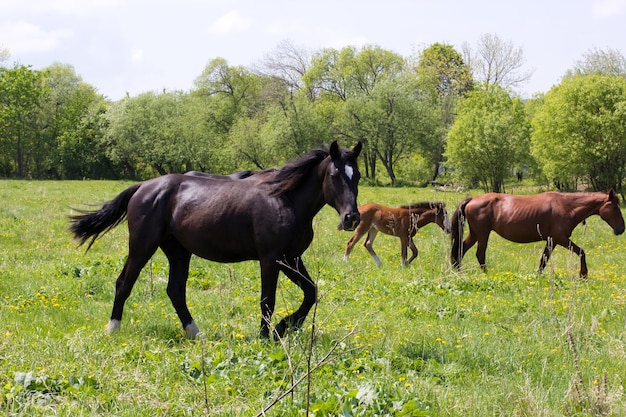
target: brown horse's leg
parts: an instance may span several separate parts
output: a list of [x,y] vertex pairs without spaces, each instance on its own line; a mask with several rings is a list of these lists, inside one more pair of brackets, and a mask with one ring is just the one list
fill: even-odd
[[584,250],[578,246],[569,239],[566,247],[571,251],[579,256],[580,260],[580,278],[586,279],[588,275],[588,270],[586,262],[586,256]]
[[282,337],[285,333],[288,327],[300,328],[313,305],[317,302],[317,287],[309,275],[300,257],[294,259],[284,260],[279,263],[281,271],[293,282],[302,289],[304,296],[302,303],[298,309],[290,315],[282,319],[276,327],[275,330],[277,336]]
[[412,252],[412,256],[406,261],[406,265],[410,264],[417,256],[418,254],[418,250],[415,245],[412,237],[410,235],[408,238],[408,245]]
[[546,245],[540,260],[540,265],[537,272],[539,274],[541,274],[550,258],[554,248],[554,244],[552,238],[548,237],[546,241]]
[[275,300],[279,270],[279,268],[275,260],[260,260],[261,276],[261,299],[260,303],[261,313],[261,321],[259,334],[263,338],[269,338],[269,330],[272,316],[275,308]]
[[[479,239],[477,243],[476,257],[481,268],[485,273],[487,272],[486,265],[486,252],[488,241],[488,235],[487,237],[483,239]],[[469,249],[470,246],[466,248]]]
[[459,270],[461,266],[461,262],[467,251],[473,247],[476,242],[476,240],[470,230],[466,239],[462,241],[460,246],[459,251],[458,265],[455,265]]
[[155,252],[157,248],[142,248],[141,253],[137,253],[137,250],[134,250],[132,245],[122,271],[116,281],[116,289],[112,311],[107,328],[109,333],[119,330],[125,302],[130,295],[133,287],[142,269]]
[[167,293],[175,309],[188,338],[194,339],[199,332],[199,330],[192,317],[186,303],[186,285],[188,277],[191,253],[184,248],[176,240],[168,240],[160,246],[168,259],[170,266]]
[[381,261],[375,252],[373,248],[373,243],[375,239],[378,232],[375,228],[373,228],[369,230],[366,240],[364,243],[365,248],[366,248],[378,266],[379,266],[383,265]]

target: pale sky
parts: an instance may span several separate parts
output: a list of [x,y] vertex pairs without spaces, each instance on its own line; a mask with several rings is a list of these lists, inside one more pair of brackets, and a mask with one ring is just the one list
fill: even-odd
[[523,49],[526,63],[522,70],[535,72],[523,89],[523,95],[528,97],[537,92],[546,92],[591,49],[617,50],[626,56],[626,0],[532,0],[509,2],[505,0],[318,0],[314,1],[278,0],[0,0],[0,46],[10,51],[9,66],[16,62],[41,69],[55,62],[72,65],[79,76],[108,98],[118,100],[128,93],[132,96],[148,91],[177,90],[187,91],[193,88],[193,82],[213,58],[222,57],[231,65],[253,66],[287,40],[297,47],[315,51],[328,47],[376,45],[407,57],[435,42],[451,44],[460,52],[464,42],[475,48],[481,36],[490,33]]

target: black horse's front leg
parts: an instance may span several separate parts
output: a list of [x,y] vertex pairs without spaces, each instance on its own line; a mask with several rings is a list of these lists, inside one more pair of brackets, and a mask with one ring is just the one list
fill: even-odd
[[302,289],[304,296],[302,303],[298,309],[290,315],[282,319],[275,328],[275,335],[282,338],[288,328],[292,327],[296,329],[300,328],[313,305],[317,302],[317,289],[316,285],[312,280],[307,271],[300,257],[293,259],[286,259],[279,261],[280,269],[288,278]]

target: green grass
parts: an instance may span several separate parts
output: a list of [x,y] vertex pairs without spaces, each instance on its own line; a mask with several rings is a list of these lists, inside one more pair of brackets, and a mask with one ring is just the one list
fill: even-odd
[[[452,271],[448,261],[449,239],[433,224],[421,230],[416,240],[420,255],[409,267],[401,267],[399,239],[380,235],[374,246],[384,264],[378,268],[359,242],[347,264],[342,259],[349,233],[336,231],[337,214],[326,206],[315,220],[316,238],[303,259],[319,287],[320,301],[301,331],[290,333],[281,343],[258,340],[260,278],[256,262],[224,265],[193,258],[188,289],[188,303],[203,336],[194,341],[187,340],[166,294],[167,265],[159,252],[143,271],[126,306],[121,331],[111,337],[103,332],[112,306],[114,284],[126,254],[127,234],[125,224],[106,235],[87,253],[72,240],[67,230],[70,209],[111,199],[130,183],[109,181],[69,182],[0,181],[0,415],[65,416],[198,416],[255,416],[286,392],[265,414],[302,416],[307,408],[314,416],[476,416],[497,415],[516,416],[625,415],[626,341],[624,326],[626,299],[626,244],[623,236],[616,237],[597,216],[575,230],[573,240],[586,250],[590,273],[588,281],[578,279],[579,261],[562,248],[557,248],[543,276],[535,275],[543,244],[518,245],[492,235],[487,253],[488,274],[480,272],[472,249],[465,257],[462,272]],[[437,193],[430,189],[361,187],[359,203],[373,201],[392,206],[423,200],[444,200],[452,211],[466,193]],[[298,306],[302,292],[281,276],[275,321]]]

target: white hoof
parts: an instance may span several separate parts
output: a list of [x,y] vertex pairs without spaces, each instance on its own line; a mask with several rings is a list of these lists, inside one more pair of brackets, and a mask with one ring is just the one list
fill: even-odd
[[185,327],[185,336],[190,339],[195,339],[198,334],[200,331],[197,325],[193,321]]
[[115,320],[113,319],[111,320],[110,320],[106,328],[106,332],[109,334],[115,333],[116,332],[120,330],[121,324],[119,320]]

